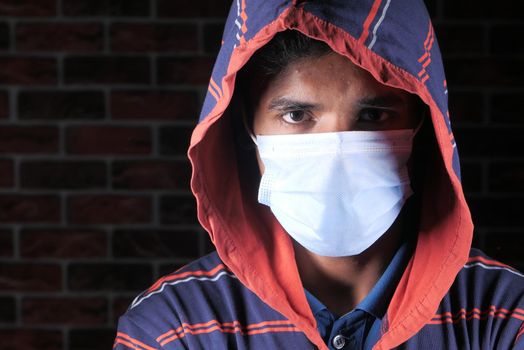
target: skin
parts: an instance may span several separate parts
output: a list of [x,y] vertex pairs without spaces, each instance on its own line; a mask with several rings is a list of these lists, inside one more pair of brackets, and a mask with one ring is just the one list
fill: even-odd
[[[333,52],[317,58],[305,58],[292,62],[280,73],[265,85],[262,91],[252,91],[252,96],[256,96],[252,132],[256,135],[296,134],[367,130],[407,129],[416,127],[419,118],[414,97],[405,91],[383,85],[374,79],[370,73],[355,65],[348,59]],[[404,215],[402,212],[395,222],[385,234],[367,250],[357,256],[339,257],[327,257],[314,254],[294,241],[296,262],[303,285],[333,312],[340,316],[350,311],[368,294],[382,274],[402,240],[401,228]],[[257,158],[261,175],[264,171],[264,166],[257,152]]]

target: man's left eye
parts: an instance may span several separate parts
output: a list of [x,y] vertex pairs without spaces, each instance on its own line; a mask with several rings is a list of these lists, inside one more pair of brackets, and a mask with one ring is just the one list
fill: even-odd
[[378,122],[383,121],[389,118],[390,116],[390,112],[386,110],[380,109],[363,109],[359,114],[359,118],[357,118],[361,121],[368,122]]

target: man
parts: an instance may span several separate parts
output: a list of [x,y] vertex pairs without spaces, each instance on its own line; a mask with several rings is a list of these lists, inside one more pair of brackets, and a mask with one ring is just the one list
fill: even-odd
[[193,134],[189,155],[193,165],[192,189],[197,199],[199,220],[209,233],[217,251],[163,278],[135,299],[127,313],[121,318],[115,348],[162,349],[430,349],[495,349],[524,348],[523,328],[524,312],[523,275],[470,248],[473,226],[460,184],[458,156],[448,120],[446,83],[431,23],[421,1],[375,1],[356,2],[240,1],[234,3],[226,25],[223,45],[214,69],[200,121]]

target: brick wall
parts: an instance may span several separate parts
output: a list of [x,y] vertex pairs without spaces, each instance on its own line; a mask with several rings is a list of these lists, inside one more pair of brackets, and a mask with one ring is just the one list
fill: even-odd
[[[203,98],[229,1],[180,2],[171,0],[0,0],[0,349],[110,349],[116,320],[134,296],[160,276],[211,250],[208,239],[195,220],[195,204],[188,188],[190,170],[185,154],[191,132]],[[524,196],[524,148],[521,141],[524,117],[519,107],[524,95],[524,40],[524,22],[515,1],[502,6],[486,1],[431,1],[426,1],[434,20],[446,64],[454,124],[463,162],[464,185],[477,223],[476,245],[498,258],[524,269],[521,201]]]

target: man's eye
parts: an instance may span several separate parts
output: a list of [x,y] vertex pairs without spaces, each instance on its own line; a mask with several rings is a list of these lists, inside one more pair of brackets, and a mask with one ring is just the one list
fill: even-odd
[[303,122],[307,119],[306,113],[303,111],[290,111],[292,112],[287,112],[282,115],[282,119],[286,122],[291,124],[295,124]]
[[389,111],[381,109],[365,109],[360,112],[359,116],[359,120],[361,121],[368,122],[379,122],[387,120],[390,116],[391,113]]

